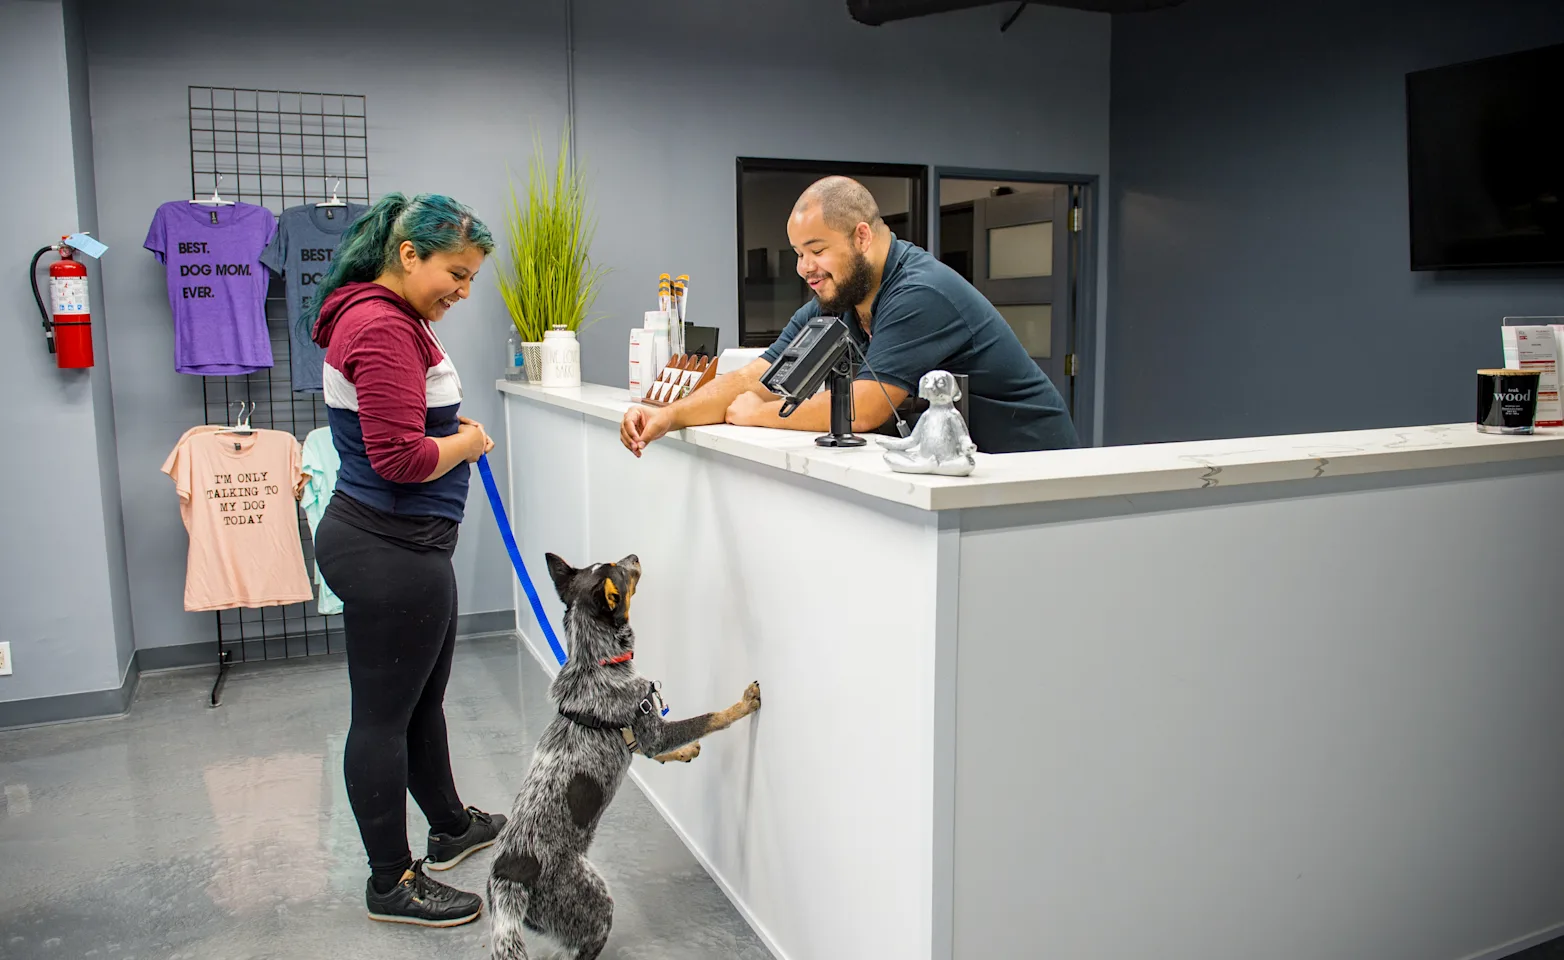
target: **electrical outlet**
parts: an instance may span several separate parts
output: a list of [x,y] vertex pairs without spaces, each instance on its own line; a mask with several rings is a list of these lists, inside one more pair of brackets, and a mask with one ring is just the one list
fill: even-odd
[[0,676],[5,676],[12,675],[13,671],[9,642],[0,642]]

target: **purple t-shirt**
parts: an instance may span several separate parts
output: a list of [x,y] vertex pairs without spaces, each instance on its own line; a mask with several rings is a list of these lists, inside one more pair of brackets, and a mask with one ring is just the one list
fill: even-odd
[[166,266],[167,288],[174,316],[176,372],[197,375],[241,375],[272,367],[273,360],[264,307],[270,276],[259,257],[276,233],[276,218],[266,207],[240,202],[230,206],[211,206],[172,200],[158,207],[144,244]]

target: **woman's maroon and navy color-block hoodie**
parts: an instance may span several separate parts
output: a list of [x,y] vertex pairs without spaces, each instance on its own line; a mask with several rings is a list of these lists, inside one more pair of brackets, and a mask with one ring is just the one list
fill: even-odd
[[311,336],[324,349],[323,390],[333,440],[341,461],[336,490],[368,506],[393,515],[442,517],[461,522],[467,497],[470,471],[459,466],[440,477],[424,483],[438,462],[439,450],[433,438],[457,434],[462,395],[460,377],[430,326],[404,298],[373,281],[341,285],[323,304]]

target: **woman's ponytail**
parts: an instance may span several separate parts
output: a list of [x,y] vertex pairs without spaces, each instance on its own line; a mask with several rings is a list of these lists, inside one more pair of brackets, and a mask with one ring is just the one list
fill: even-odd
[[399,252],[402,241],[411,240],[420,259],[436,251],[451,251],[474,245],[487,256],[495,247],[488,228],[459,203],[443,195],[421,194],[409,200],[403,193],[390,193],[384,196],[346,228],[329,268],[301,313],[298,326],[304,339],[309,339],[322,305],[335,290],[346,283],[372,281],[386,271],[399,269]]

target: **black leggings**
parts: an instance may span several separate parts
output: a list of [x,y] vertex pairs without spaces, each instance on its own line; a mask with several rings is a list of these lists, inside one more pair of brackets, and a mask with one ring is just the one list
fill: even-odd
[[326,580],[342,601],[351,694],[351,722],[345,749],[346,789],[374,875],[398,874],[412,863],[406,832],[406,793],[411,792],[434,832],[461,833],[468,820],[453,781],[442,701],[450,673],[456,633],[457,593],[450,551],[419,551],[382,538],[337,519],[329,510],[319,523],[315,538],[317,559]]

